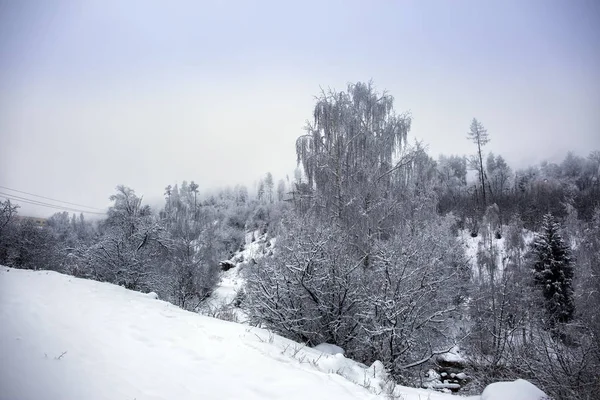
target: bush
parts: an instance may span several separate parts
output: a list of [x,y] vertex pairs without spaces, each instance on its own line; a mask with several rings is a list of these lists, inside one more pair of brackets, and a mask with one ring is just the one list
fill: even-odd
[[360,285],[364,277],[362,269],[347,255],[346,246],[347,241],[338,228],[326,226],[309,217],[299,217],[292,214],[285,218],[274,257],[266,257],[249,270],[246,291],[246,307],[252,323],[260,324],[286,337],[312,345],[326,342],[345,347],[357,337],[361,318],[362,296]]
[[415,224],[407,224],[390,241],[375,241],[369,256],[370,263],[365,263],[366,255],[362,257],[350,251],[349,238],[336,226],[328,226],[309,216],[292,215],[285,217],[274,257],[263,259],[248,272],[245,307],[253,324],[263,326],[291,339],[313,345],[325,342],[345,348],[349,357],[369,364],[379,359],[396,378],[402,376],[408,368],[424,363],[442,347],[450,345],[446,338],[452,324],[446,323],[446,317],[455,312],[464,296],[463,288],[468,280],[466,264],[460,243],[450,233],[451,219],[422,221],[419,229],[413,229]]

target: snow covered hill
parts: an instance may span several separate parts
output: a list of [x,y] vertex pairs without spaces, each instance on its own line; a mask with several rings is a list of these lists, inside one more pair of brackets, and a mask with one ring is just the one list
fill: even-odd
[[[77,399],[145,400],[150,399],[308,399],[369,399],[386,398],[385,391],[389,389],[379,364],[368,368],[341,356],[326,354],[261,330],[184,311],[170,304],[141,293],[130,291],[114,285],[79,279],[53,272],[18,270],[0,267],[0,400]],[[424,390],[396,387],[394,394],[405,400],[429,399],[434,400],[449,400],[457,397]]]

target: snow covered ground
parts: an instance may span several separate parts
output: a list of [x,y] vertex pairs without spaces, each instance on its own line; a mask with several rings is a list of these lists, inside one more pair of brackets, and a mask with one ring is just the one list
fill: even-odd
[[239,291],[243,289],[245,282],[243,275],[243,271],[246,266],[261,259],[272,252],[275,244],[276,238],[268,238],[267,234],[262,234],[258,231],[247,232],[245,236],[245,241],[243,250],[236,252],[234,256],[228,261],[230,265],[234,265],[234,267],[226,271],[220,272],[220,280],[212,294],[205,303],[200,306],[198,310],[201,314],[208,315],[215,315],[226,310],[230,312],[235,317],[236,321],[241,322],[245,321],[247,317],[242,310],[234,306],[233,303]]
[[[475,277],[478,277],[479,273],[479,269],[477,265],[477,255],[479,250],[484,244],[484,242],[481,234],[476,237],[471,237],[469,230],[463,230],[459,232],[459,238],[465,246],[465,254],[471,265],[472,270]],[[505,263],[508,257],[506,246],[506,239],[504,236],[499,239],[492,237],[491,242],[496,254],[496,264],[501,272],[504,268]],[[525,245],[529,246],[534,239],[534,233],[530,231],[523,229],[523,237]],[[504,226],[503,232],[507,232],[508,227]]]
[[[18,270],[0,267],[0,400],[138,399],[287,399],[371,399],[386,398],[384,391],[390,388],[379,363],[367,368],[338,354],[326,354],[261,330],[184,311],[168,303],[114,285],[79,279],[53,272]],[[394,394],[405,400],[449,400],[457,397],[419,389],[396,387]]]

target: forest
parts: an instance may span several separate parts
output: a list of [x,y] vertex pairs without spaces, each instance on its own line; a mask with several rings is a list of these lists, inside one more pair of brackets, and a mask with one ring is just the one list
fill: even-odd
[[[275,239],[272,250],[263,258],[241,260],[245,286],[236,295],[235,306],[248,317],[246,322],[313,347],[324,342],[344,348],[348,357],[368,365],[379,359],[398,383],[419,386],[438,369],[444,354],[459,348],[465,362],[445,367],[469,377],[458,385],[441,378],[439,388],[476,394],[490,382],[520,378],[529,380],[556,399],[593,399],[600,390],[600,191],[600,149],[580,156],[567,151],[561,163],[545,162],[520,169],[512,168],[501,155],[493,152],[494,136],[503,132],[488,132],[482,120],[465,121],[464,154],[429,155],[426,145],[410,137],[412,114],[394,109],[393,95],[376,90],[374,84],[357,82],[342,90],[322,90],[317,97],[302,134],[295,141],[298,168],[293,176],[276,179],[270,171],[260,178],[255,190],[242,184],[214,191],[195,181],[165,182],[156,187],[165,194],[162,207],[153,209],[131,187],[119,184],[110,196],[111,206],[100,220],[61,211],[40,225],[20,214],[18,201],[0,201],[0,265],[23,269],[47,270],[118,285],[141,292],[154,292],[161,298],[189,311],[199,311],[217,287],[224,265],[246,246],[249,231]],[[214,314],[231,319],[231,313]]]

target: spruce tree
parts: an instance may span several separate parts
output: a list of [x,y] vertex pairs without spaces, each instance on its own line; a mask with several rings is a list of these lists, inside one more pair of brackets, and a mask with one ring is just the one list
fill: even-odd
[[573,263],[569,247],[566,245],[560,232],[560,227],[551,214],[546,214],[543,218],[541,230],[537,235],[532,245],[533,265],[534,283],[541,288],[545,301],[546,308],[549,314],[549,321],[552,325],[557,322],[564,323],[572,320],[574,312],[574,304],[572,284],[573,276]]

